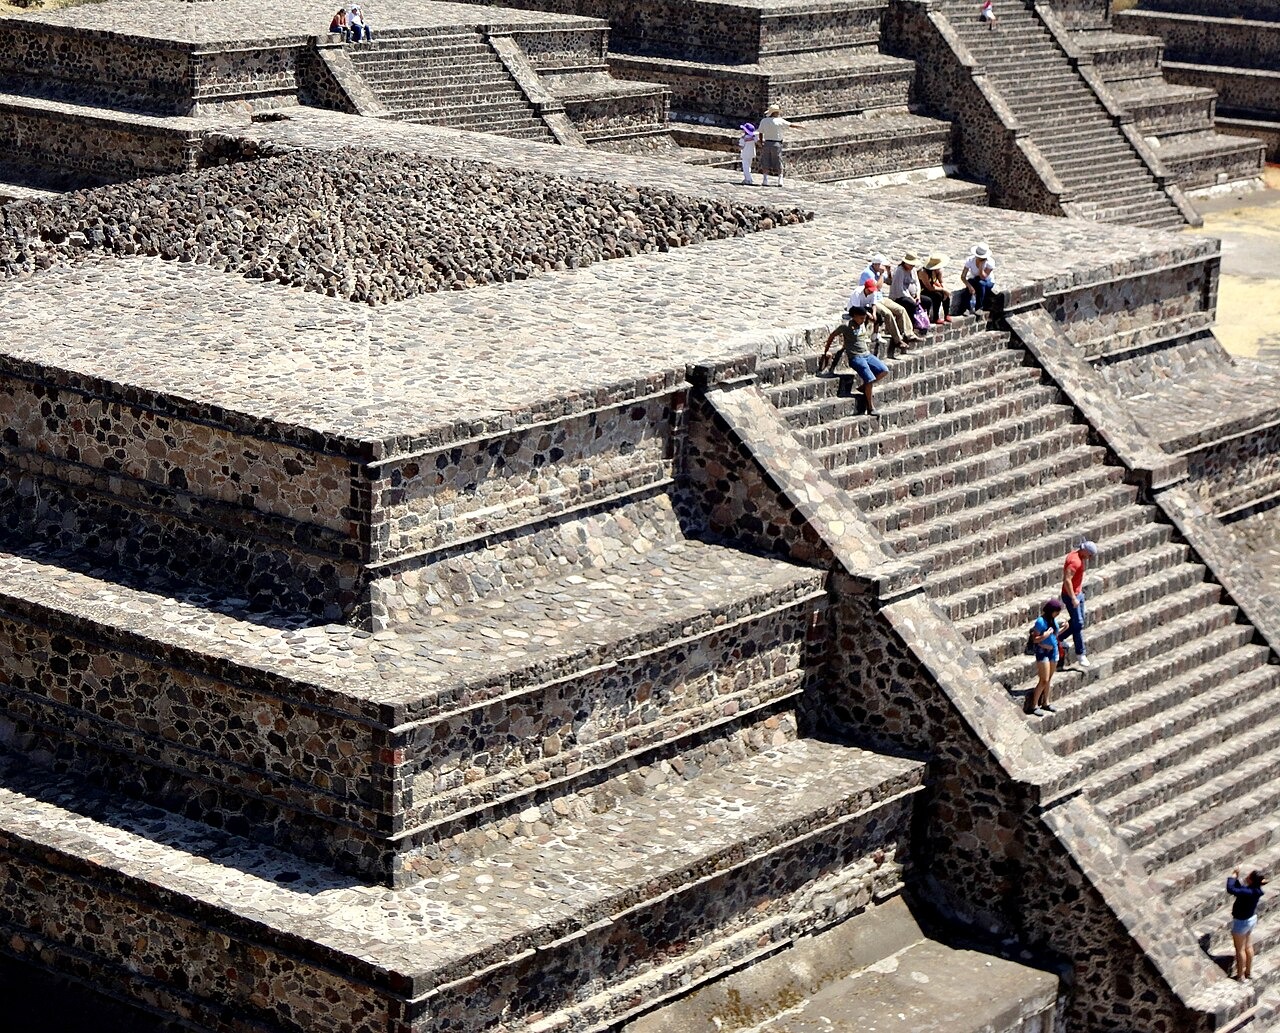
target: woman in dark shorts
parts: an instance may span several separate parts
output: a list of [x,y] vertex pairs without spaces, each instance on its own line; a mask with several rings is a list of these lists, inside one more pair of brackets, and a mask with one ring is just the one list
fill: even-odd
[[1051,682],[1059,657],[1058,630],[1057,618],[1062,609],[1062,602],[1057,599],[1050,599],[1044,603],[1040,617],[1036,621],[1030,635],[1036,664],[1037,684],[1027,698],[1024,707],[1025,714],[1040,717],[1056,711],[1051,702]]
[[1257,908],[1263,893],[1262,887],[1267,881],[1266,875],[1257,870],[1252,871],[1243,883],[1239,879],[1239,868],[1227,879],[1226,890],[1233,898],[1232,911],[1232,939],[1235,952],[1236,980],[1250,979],[1253,956],[1251,937],[1257,921]]

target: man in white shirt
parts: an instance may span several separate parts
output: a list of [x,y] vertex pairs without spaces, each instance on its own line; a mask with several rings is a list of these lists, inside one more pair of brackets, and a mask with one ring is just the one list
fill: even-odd
[[962,270],[962,277],[969,294],[968,308],[970,312],[988,309],[995,291],[994,271],[995,267],[995,260],[988,245],[984,243],[978,243],[973,248]]
[[905,310],[912,321],[914,330],[916,317],[920,311],[920,296],[921,286],[915,269],[920,260],[915,253],[909,250],[904,253],[899,265],[893,268],[889,294],[891,300]]
[[765,117],[760,121],[757,132],[762,148],[760,159],[763,183],[767,187],[771,175],[776,176],[779,188],[783,186],[782,156],[783,133],[785,129],[805,130],[804,128],[781,117],[781,107],[775,103],[767,109]]

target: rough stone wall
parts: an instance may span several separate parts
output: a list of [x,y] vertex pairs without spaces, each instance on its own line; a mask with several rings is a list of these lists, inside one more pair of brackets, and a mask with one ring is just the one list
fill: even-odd
[[565,101],[565,109],[576,129],[589,140],[635,132],[659,132],[665,130],[668,112],[668,94],[655,90],[652,94],[626,94]]
[[1172,61],[1225,65],[1230,67],[1250,69],[1280,69],[1280,24],[1265,25],[1238,21],[1240,14],[1233,14],[1224,20],[1210,21],[1201,16],[1160,17],[1157,12],[1145,12],[1142,16],[1127,18],[1122,15],[1117,21],[1120,31],[1157,35],[1163,40],[1165,58]]
[[215,114],[229,109],[233,111],[265,110],[297,102],[299,87],[298,63],[308,48],[297,45],[193,53],[190,85],[191,95],[190,114]]
[[1257,501],[1260,485],[1265,492],[1273,491],[1280,480],[1280,421],[1221,439],[1201,448],[1186,453],[1192,488],[1203,502],[1216,512],[1223,513],[1247,506]]
[[912,58],[917,64],[917,100],[956,125],[956,161],[993,190],[993,204],[1049,215],[1062,215],[1061,186],[1051,168],[1019,126],[1016,117],[985,84],[985,78],[942,14],[915,0],[891,0],[884,23],[885,41],[893,53]]
[[[1256,73],[1252,71],[1205,66],[1197,67],[1165,68],[1166,80],[1175,84],[1205,87],[1217,91],[1217,112],[1248,115],[1252,113],[1275,119],[1280,113],[1280,73]],[[1275,156],[1277,144],[1271,143],[1268,154]],[[1219,132],[1225,131],[1218,127]]]
[[539,72],[569,69],[604,68],[607,56],[609,28],[602,27],[595,29],[514,30],[509,33],[533,67]]
[[1103,27],[1109,23],[1111,15],[1111,0],[1047,0],[1048,5],[1052,8],[1064,25],[1072,29],[1083,29]]
[[189,48],[162,48],[151,43],[135,44],[125,36],[106,35],[88,30],[41,25],[30,27],[10,21],[5,24],[5,45],[0,50],[0,80],[23,84],[24,90],[37,81],[53,96],[71,96],[121,107],[174,115],[188,114],[191,103],[192,58]]
[[81,112],[0,102],[0,154],[7,160],[16,160],[48,167],[59,175],[100,181],[187,171],[195,167],[199,150],[199,135],[185,128],[169,128],[124,115],[119,118],[85,119]]

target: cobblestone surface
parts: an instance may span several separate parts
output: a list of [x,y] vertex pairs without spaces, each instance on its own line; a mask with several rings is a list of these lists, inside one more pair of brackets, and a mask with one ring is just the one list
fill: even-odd
[[[110,0],[104,3],[88,3],[55,11],[33,10],[15,17],[47,24],[118,33],[126,28],[132,39],[197,44],[229,43],[244,44],[325,35],[336,4],[326,0],[292,0],[287,4],[260,5],[252,0],[220,0],[216,3],[175,3],[170,0]],[[366,20],[375,34],[382,28],[425,28],[483,24],[516,26],[557,22],[591,24],[596,20],[499,7],[418,0],[379,0],[376,4],[364,7]]]
[[[900,253],[904,247],[963,256],[975,239],[987,239],[1001,260],[1001,283],[1007,288],[1095,280],[1108,268],[1139,268],[1151,258],[1151,233],[906,198],[896,203],[890,193],[796,184],[773,195],[817,211],[815,222],[754,235],[751,240],[700,244],[695,253],[643,256],[550,277],[419,298],[374,311],[276,285],[262,285],[192,266],[145,259],[99,261],[39,274],[39,292],[24,278],[0,286],[0,334],[10,355],[287,424],[364,439],[417,433],[461,420],[511,421],[519,411],[549,397],[578,396],[661,369],[751,352],[783,354],[834,324],[860,269],[872,252]],[[349,146],[486,160],[556,174],[667,189],[738,203],[758,193],[713,170],[674,168],[666,163],[481,137],[474,134],[307,111],[290,120],[256,125],[246,132],[260,143],[336,149]],[[1183,254],[1212,253],[1213,242],[1170,236],[1166,246]]]

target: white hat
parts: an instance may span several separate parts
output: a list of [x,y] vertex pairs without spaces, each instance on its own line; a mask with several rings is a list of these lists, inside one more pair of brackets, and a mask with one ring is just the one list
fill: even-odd
[[885,256],[880,254],[876,254],[870,260],[870,265],[888,265],[887,260]]
[[973,257],[981,259],[986,259],[990,257],[990,250],[986,242],[975,244],[971,253]]

